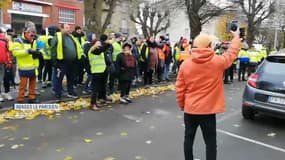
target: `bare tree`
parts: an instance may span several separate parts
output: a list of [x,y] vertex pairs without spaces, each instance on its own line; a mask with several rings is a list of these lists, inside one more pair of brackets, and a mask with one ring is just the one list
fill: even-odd
[[103,33],[104,33],[108,26],[111,22],[112,16],[117,3],[120,0],[85,0],[84,3],[85,11],[85,15],[86,19],[85,19],[88,30],[93,32],[97,34],[95,35],[100,35]]
[[130,19],[135,23],[140,25],[144,36],[146,37],[154,35],[155,36],[162,31],[166,30],[170,25],[169,12],[168,10],[162,11],[161,11],[155,7],[150,7],[150,5],[149,4],[145,4],[143,8],[138,7],[137,12],[135,15],[130,15]]
[[257,33],[258,28],[264,20],[268,18],[271,14],[275,12],[275,0],[266,1],[262,0],[234,0],[235,2],[239,4],[242,9],[243,13],[246,15],[248,24],[247,29],[247,42],[250,47],[251,47],[256,36],[258,32]]
[[[224,10],[225,10],[231,7],[230,5],[225,5],[213,4],[208,0],[184,0],[185,5],[186,7],[187,15],[189,19],[189,24],[191,32],[190,35],[192,39],[196,37],[201,31],[202,29],[202,25],[206,23],[211,19],[216,16],[218,16],[222,14]],[[224,7],[219,7],[222,6]]]

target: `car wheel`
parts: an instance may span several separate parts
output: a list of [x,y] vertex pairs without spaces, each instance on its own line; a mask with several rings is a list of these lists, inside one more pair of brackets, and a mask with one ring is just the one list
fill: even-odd
[[242,106],[242,114],[245,120],[246,119],[254,120],[255,115],[254,111],[249,107],[247,106]]

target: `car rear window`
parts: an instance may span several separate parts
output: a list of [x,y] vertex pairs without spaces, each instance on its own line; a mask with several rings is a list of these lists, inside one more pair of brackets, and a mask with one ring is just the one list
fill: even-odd
[[285,57],[283,56],[269,56],[268,58],[267,56],[267,61],[274,63],[285,63]]
[[268,57],[265,62],[260,69],[264,72],[275,74],[278,74],[285,75],[285,57],[275,58],[277,57]]

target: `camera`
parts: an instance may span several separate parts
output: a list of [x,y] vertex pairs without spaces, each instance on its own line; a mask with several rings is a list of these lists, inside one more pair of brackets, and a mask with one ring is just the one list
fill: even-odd
[[238,26],[238,21],[232,21],[230,25],[230,30],[235,32],[236,30],[237,32]]

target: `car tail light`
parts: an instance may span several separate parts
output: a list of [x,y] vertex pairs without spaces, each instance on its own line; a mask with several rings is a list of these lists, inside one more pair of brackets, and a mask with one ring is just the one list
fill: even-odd
[[256,88],[257,86],[257,84],[256,83],[259,77],[259,75],[257,74],[252,74],[248,80],[248,84],[252,87]]

